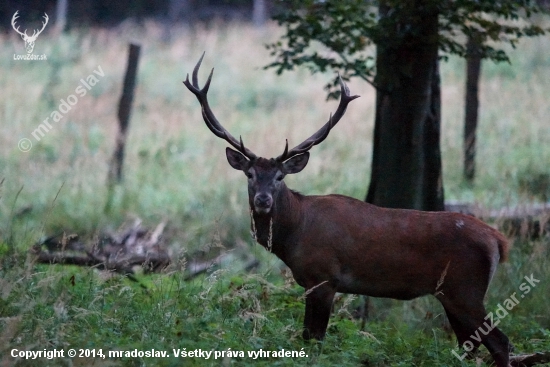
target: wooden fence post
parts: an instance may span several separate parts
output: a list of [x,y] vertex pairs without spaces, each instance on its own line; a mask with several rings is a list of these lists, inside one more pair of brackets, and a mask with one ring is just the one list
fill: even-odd
[[110,163],[108,175],[108,198],[105,211],[109,211],[112,203],[113,188],[116,184],[120,184],[123,179],[123,166],[125,146],[130,118],[136,80],[140,50],[140,45],[130,43],[129,48],[128,61],[124,81],[122,94],[119,103],[118,114],[119,128],[116,139],[116,145],[113,156]]

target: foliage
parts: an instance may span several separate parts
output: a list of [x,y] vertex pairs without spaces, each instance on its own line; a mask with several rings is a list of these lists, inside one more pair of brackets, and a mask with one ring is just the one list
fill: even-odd
[[[499,44],[503,42],[515,46],[520,38],[540,35],[546,33],[543,28],[528,21],[532,14],[542,12],[534,2],[513,0],[494,1],[488,0],[405,1],[393,0],[380,1],[348,0],[285,0],[282,9],[275,17],[279,24],[285,27],[286,32],[279,41],[266,45],[276,59],[265,68],[275,68],[278,74],[302,65],[312,72],[323,72],[330,69],[340,71],[344,79],[358,77],[376,86],[376,67],[371,44],[392,48],[409,41],[420,30],[411,23],[422,26],[422,15],[426,12],[436,11],[439,15],[439,35],[438,42],[442,57],[446,58],[450,55],[467,56],[466,40],[474,36],[479,42],[481,56],[497,62],[510,61],[506,52]],[[337,77],[325,87],[330,92],[329,97],[337,97]],[[389,10],[380,17],[379,6]]]

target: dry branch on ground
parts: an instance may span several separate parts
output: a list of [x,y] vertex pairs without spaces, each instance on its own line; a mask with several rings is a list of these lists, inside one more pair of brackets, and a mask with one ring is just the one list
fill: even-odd
[[532,354],[514,355],[510,356],[510,363],[512,367],[528,367],[546,363],[550,363],[550,352],[539,352]]
[[76,235],[60,235],[48,237],[40,243],[34,246],[31,250],[36,256],[39,263],[76,265],[81,266],[92,266],[102,270],[107,270],[125,274],[134,274],[134,267],[139,266],[146,272],[154,272],[159,271],[170,264],[170,257],[166,248],[160,241],[165,227],[165,223],[161,223],[152,231],[142,228],[140,220],[136,220],[130,227],[124,230],[119,234],[107,234],[103,235],[91,245],[87,245],[81,242]]

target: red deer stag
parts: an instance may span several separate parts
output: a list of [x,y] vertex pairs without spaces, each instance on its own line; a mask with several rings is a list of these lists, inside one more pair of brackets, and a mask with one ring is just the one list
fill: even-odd
[[491,353],[498,367],[507,367],[509,362],[509,340],[496,326],[476,342],[469,337],[487,320],[483,300],[498,263],[506,259],[508,248],[507,240],[499,232],[475,218],[457,213],[408,210],[382,208],[343,195],[306,196],[288,189],[283,180],[286,175],[301,172],[308,162],[310,149],[323,141],[345,113],[348,104],[359,96],[351,96],[348,88],[340,78],[341,94],[338,108],[325,125],[309,138],[289,151],[287,142],[283,154],[275,158],[268,159],[257,156],[229,133],[220,123],[209,106],[207,95],[213,73],[213,68],[204,87],[199,88],[198,73],[204,53],[192,72],[192,84],[188,75],[184,83],[200,102],[204,122],[215,135],[225,140],[235,149],[226,148],[227,161],[234,169],[243,171],[248,179],[249,202],[258,242],[277,256],[290,268],[297,283],[307,290],[303,335],[305,339],[324,339],[335,292],[408,300],[425,295],[434,295],[442,304],[460,345],[469,340],[476,350],[482,342]]

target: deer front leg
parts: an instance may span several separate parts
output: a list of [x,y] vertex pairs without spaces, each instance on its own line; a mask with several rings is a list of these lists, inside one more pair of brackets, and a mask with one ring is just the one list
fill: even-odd
[[330,284],[326,283],[313,288],[310,293],[306,295],[306,305],[304,322],[303,339],[308,340],[314,338],[321,341],[325,335],[332,307],[335,291]]

